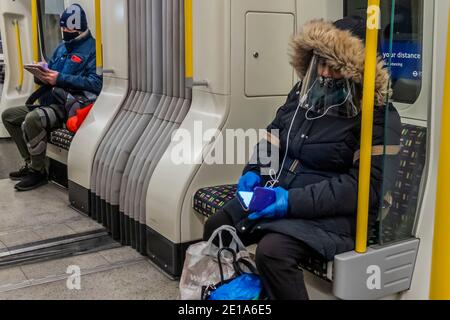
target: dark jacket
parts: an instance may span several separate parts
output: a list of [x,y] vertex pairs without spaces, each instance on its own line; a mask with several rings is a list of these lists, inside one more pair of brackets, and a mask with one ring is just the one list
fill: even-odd
[[[99,95],[102,89],[103,81],[103,77],[96,74],[96,50],[95,41],[89,30],[86,33],[75,39],[69,42],[62,42],[57,48],[48,64],[50,69],[59,72],[56,86],[67,90],[80,91],[87,91]],[[50,92],[48,92],[40,98],[40,105],[49,105],[55,103],[55,100]]]
[[[289,235],[307,244],[330,262],[338,254],[353,250],[355,246],[356,222],[358,198],[359,162],[356,155],[360,148],[361,116],[350,119],[327,116],[310,122],[305,118],[306,109],[300,108],[291,132],[287,161],[282,170],[279,185],[289,191],[288,217],[278,220],[249,221],[238,200],[231,201],[224,207],[224,211],[229,214],[240,232],[273,232]],[[316,54],[327,60],[328,65],[361,87],[364,77],[365,50],[363,41],[348,31],[339,29],[331,23],[320,20],[314,20],[304,25],[292,42],[291,63],[301,80],[305,78],[312,56]],[[392,187],[395,167],[398,157],[395,152],[390,153],[383,145],[393,146],[392,150],[400,151],[401,121],[398,113],[392,105],[384,106],[392,93],[389,84],[389,74],[381,57],[376,66],[373,146],[378,147],[372,158],[370,189],[370,226],[376,222],[383,195]],[[296,86],[290,93],[284,106],[279,109],[276,118],[267,129],[279,129],[280,157],[283,158],[287,144],[288,131],[299,102],[299,86]],[[255,164],[246,166],[244,173],[251,171],[260,174],[261,165]],[[389,163],[387,171],[383,172],[384,163]],[[313,113],[308,116],[315,118]]]
[[[288,156],[280,178],[279,186],[289,190],[289,208],[287,218],[280,220],[262,220],[248,228],[250,221],[246,220],[247,213],[233,202],[224,210],[230,214],[239,229],[246,225],[246,232],[264,231],[286,234],[303,241],[327,259],[332,260],[336,254],[353,250],[355,245],[359,168],[359,161],[354,161],[355,154],[360,148],[361,117],[346,119],[327,116],[310,122],[305,117],[305,110],[301,109],[292,130]],[[389,106],[387,136],[385,142],[385,111],[378,107],[374,114],[374,123],[373,146],[400,145],[401,127],[400,117],[393,106]],[[378,218],[383,181],[386,188],[393,183],[391,174],[383,176],[383,165],[384,155],[372,157],[370,205],[370,223],[373,224]],[[289,127],[297,107],[299,97],[297,87],[289,95],[285,105],[279,110],[276,118],[267,130],[279,130],[281,150],[280,157],[284,157]],[[256,164],[246,166],[244,173],[251,171],[260,174],[261,165]],[[293,173],[289,170],[296,159],[300,162]],[[263,184],[271,178],[263,177]],[[387,158],[397,158],[392,155]]]

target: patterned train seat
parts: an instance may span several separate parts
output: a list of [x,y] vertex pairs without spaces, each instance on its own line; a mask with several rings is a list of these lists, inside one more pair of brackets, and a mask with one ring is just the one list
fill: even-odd
[[5,78],[5,64],[2,62],[0,62],[0,84],[4,84]]
[[[402,139],[401,142],[402,147],[399,159],[400,165],[396,178],[396,182],[392,194],[392,202],[390,207],[388,213],[384,215],[380,222],[369,231],[369,245],[380,244],[385,244],[402,239],[410,238],[412,234],[417,210],[419,203],[419,191],[426,159],[426,150],[427,128],[408,125],[403,125]],[[226,203],[234,198],[237,190],[237,185],[227,185],[223,186],[209,187],[200,190],[194,195],[193,207],[196,212],[208,218],[218,212]],[[331,277],[329,267],[329,262],[315,258],[311,258],[306,261],[302,261],[299,267],[310,272],[323,279],[329,281]]]
[[74,136],[74,134],[65,129],[59,129],[52,132],[51,131],[50,143],[65,150],[69,150]]
[[408,125],[403,125],[399,169],[398,169],[394,187],[392,194],[392,204],[387,215],[382,220],[380,224],[380,244],[384,244],[404,239],[410,238],[413,232],[419,201],[419,195],[422,177],[426,162],[427,128]]

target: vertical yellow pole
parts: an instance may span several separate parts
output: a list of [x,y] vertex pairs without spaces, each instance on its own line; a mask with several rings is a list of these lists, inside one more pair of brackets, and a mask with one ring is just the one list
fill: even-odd
[[444,93],[442,123],[442,129],[440,148],[440,158],[438,172],[436,209],[434,226],[435,224],[432,264],[430,298],[431,300],[450,300],[450,225],[450,203],[448,196],[450,193],[450,143],[449,145],[450,137],[450,11],[449,13],[446,61]]
[[362,118],[361,145],[361,153],[359,179],[358,208],[356,244],[356,252],[363,253],[367,252],[368,223],[370,185],[371,165],[373,134],[373,119],[375,92],[375,84],[377,60],[378,31],[380,27],[380,0],[368,0],[368,10],[365,65],[363,95]]
[[96,37],[96,54],[97,74],[102,76],[103,72],[103,56],[102,35],[102,30],[101,9],[101,0],[94,0],[95,11]]
[[185,61],[185,76],[187,80],[188,85],[192,85],[193,79],[193,27],[192,22],[193,24],[192,9],[192,0],[185,0]]
[[19,22],[20,21],[16,20],[12,23],[14,23],[15,27],[16,40],[19,69],[19,76],[18,85],[15,89],[20,92],[22,90],[24,77],[24,73],[23,66],[24,66],[23,61],[22,48],[20,36],[20,31]]
[[32,26],[32,38],[33,58],[33,62],[38,62],[39,60],[39,45],[38,24],[38,5],[37,0],[31,0],[31,6]]

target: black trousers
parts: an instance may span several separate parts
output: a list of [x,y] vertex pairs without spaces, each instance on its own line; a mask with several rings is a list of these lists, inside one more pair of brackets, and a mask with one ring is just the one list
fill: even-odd
[[[246,246],[254,244],[258,244],[256,255],[256,264],[265,289],[268,295],[271,300],[308,300],[309,298],[305,284],[303,272],[298,266],[299,261],[314,254],[308,246],[294,238],[285,235],[273,233],[267,234],[243,235],[239,236]],[[209,219],[206,224],[204,232],[204,240],[207,241],[211,236],[214,231],[224,225],[234,225],[231,219],[225,212],[221,211]],[[224,239],[225,244],[231,240]]]

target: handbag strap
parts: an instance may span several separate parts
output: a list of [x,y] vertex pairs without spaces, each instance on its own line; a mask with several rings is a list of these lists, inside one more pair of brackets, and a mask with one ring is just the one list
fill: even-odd
[[225,281],[225,277],[224,276],[222,259],[223,255],[223,252],[228,252],[232,254],[233,260],[232,262],[236,275],[240,276],[241,275],[245,274],[240,266],[240,264],[241,264],[248,268],[252,274],[258,275],[258,272],[256,267],[248,260],[243,258],[237,259],[237,255],[235,251],[230,248],[227,247],[220,249],[218,253],[218,262],[220,274],[221,281],[221,285],[223,285]]
[[252,274],[256,274],[257,275],[259,274],[257,269],[253,263],[246,259],[242,258],[241,258],[236,262],[236,266],[239,270],[239,274],[244,274],[243,270],[241,269],[240,264],[241,264],[248,268]]
[[216,252],[217,251],[213,250],[213,242],[218,236],[219,238],[219,249],[224,247],[222,237],[222,233],[224,232],[228,232],[232,238],[232,242],[230,243],[229,247],[234,247],[235,251],[238,252],[246,250],[245,246],[242,242],[237,234],[236,229],[233,227],[228,225],[224,225],[214,231],[207,243],[207,247],[209,251],[208,254],[212,256],[216,256]]
[[221,285],[223,285],[225,281],[224,276],[222,261],[222,253],[226,251],[230,252],[232,254],[233,260],[233,267],[235,268],[235,272],[239,274],[240,274],[239,271],[240,268],[238,266],[238,270],[236,270],[237,264],[237,256],[235,251],[230,248],[224,247],[226,248],[221,248],[218,253],[218,262],[221,280]]
[[25,103],[25,107],[26,106],[31,110],[41,106],[36,106],[34,105],[36,101],[42,97],[42,96],[48,92],[50,92],[52,88],[48,86],[41,86],[34,92],[31,95],[27,100]]

